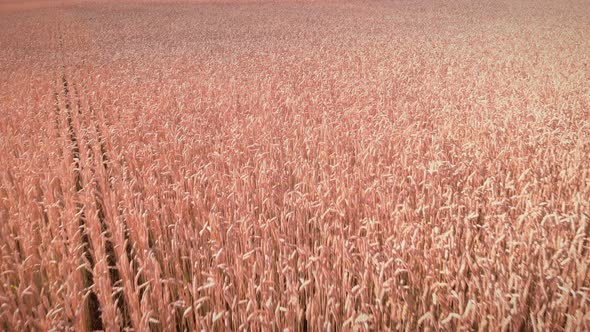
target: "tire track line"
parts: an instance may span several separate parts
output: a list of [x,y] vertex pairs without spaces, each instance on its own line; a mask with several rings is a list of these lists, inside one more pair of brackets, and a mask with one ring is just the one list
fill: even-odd
[[[113,295],[118,309],[122,316],[124,328],[132,328],[129,306],[122,287],[123,283],[120,272],[117,266],[117,256],[114,245],[112,241],[112,234],[107,223],[107,216],[103,199],[101,199],[100,194],[103,190],[98,182],[95,168],[90,168],[93,180],[92,185],[96,190],[93,196],[97,210],[97,216],[99,221],[101,234],[105,237],[105,250],[110,281],[112,286],[115,291]],[[79,115],[83,115],[80,98],[75,85],[73,88],[77,110]],[[94,154],[90,142],[86,139],[85,146],[88,154],[87,158],[94,161]],[[103,151],[100,161],[103,165],[106,161]],[[106,151],[105,147],[101,147],[102,150]]]
[[[78,115],[82,117],[82,107],[77,89],[73,85],[73,92],[66,76],[66,68],[65,49],[63,32],[59,31],[59,49],[62,56],[61,73],[61,87],[65,105],[66,122],[74,169],[74,183],[76,195],[80,195],[84,187],[82,171],[80,145],[84,143],[76,134],[73,115],[73,103],[75,101]],[[83,203],[79,201],[76,204],[76,210],[79,217],[78,224],[80,228],[83,254],[84,259],[87,263],[89,268],[82,269],[83,288],[88,290],[88,295],[89,329],[94,330],[104,330],[104,325],[100,301],[94,289],[95,282],[93,272],[96,263],[92,253],[92,242],[88,230],[89,226]],[[105,252],[110,282],[114,292],[113,296],[118,310],[122,317],[122,329],[133,329],[129,315],[129,308],[123,292],[121,276],[117,266],[117,260],[114,245],[111,239],[111,234],[106,221],[105,207],[98,194],[100,188],[97,183],[93,183],[98,191],[93,194],[97,210],[97,216],[100,224],[99,228],[104,237],[105,243]],[[89,142],[85,142],[88,153],[93,152]],[[95,170],[91,169],[92,174],[95,175]],[[54,111],[59,114],[59,109]]]
[[[76,201],[76,211],[79,216],[78,223],[81,233],[83,256],[88,268],[81,269],[82,273],[82,280],[84,289],[88,291],[87,296],[87,303],[89,315],[90,330],[103,330],[104,327],[102,319],[100,302],[94,289],[94,276],[92,272],[94,268],[95,264],[94,258],[91,251],[91,243],[87,228],[87,220],[83,205],[80,201]],[[74,168],[74,183],[77,196],[82,189],[82,179],[80,169],[80,149],[73,123],[69,86],[65,74],[65,68],[62,64],[61,73],[61,86],[65,104],[65,110],[68,135]],[[60,33],[60,49],[63,50],[63,39]]]

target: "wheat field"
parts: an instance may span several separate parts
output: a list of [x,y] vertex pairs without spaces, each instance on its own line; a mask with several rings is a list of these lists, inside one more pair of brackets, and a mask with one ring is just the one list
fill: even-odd
[[584,0],[261,1],[0,0],[0,331],[586,331],[590,329],[590,4]]

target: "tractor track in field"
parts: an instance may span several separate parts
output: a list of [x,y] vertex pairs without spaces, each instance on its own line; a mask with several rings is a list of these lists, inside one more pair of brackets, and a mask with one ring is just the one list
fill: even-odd
[[[100,127],[100,123],[97,118],[95,110],[89,105],[89,110],[96,134],[101,156],[100,161],[105,172],[107,175],[109,172],[109,160],[105,140]],[[125,245],[125,251],[129,262],[131,262],[133,270],[137,271],[141,270],[139,264],[135,258],[135,254],[130,237],[130,231],[127,223],[123,223],[123,233]],[[145,283],[145,279],[142,273],[137,272],[137,280],[139,285],[143,285]],[[143,298],[145,288],[140,287],[139,292],[139,303]],[[108,190],[114,190],[112,183],[107,179]],[[122,211],[118,211],[118,212],[121,217]]]
[[[81,145],[82,143],[88,152],[87,158],[92,158],[92,147],[89,140],[84,141],[84,137],[79,137],[76,132],[73,103],[75,104],[78,117],[83,116],[83,111],[78,90],[68,79],[66,72],[65,59],[63,59],[59,71],[60,81],[54,95],[56,106],[54,110],[54,120],[57,127],[61,126],[60,115],[65,115],[65,119],[67,131],[67,139],[72,157],[75,193],[79,196],[84,188],[81,159]],[[111,239],[112,235],[108,226],[104,203],[100,195],[103,191],[97,181],[86,185],[93,185],[96,190],[93,195],[97,211],[97,217],[100,224],[99,229],[105,238],[104,247],[111,285],[115,291],[113,295],[117,308],[122,318],[122,329],[128,329],[133,328],[130,316],[129,306],[123,290],[121,274],[117,267],[117,257],[114,244]],[[87,304],[89,313],[89,329],[94,330],[104,330],[104,324],[100,302],[94,288],[95,282],[93,272],[96,263],[92,251],[92,242],[88,230],[90,226],[84,208],[84,204],[78,201],[76,207],[81,236],[83,255],[85,262],[89,268],[82,270],[83,286],[88,292]],[[94,110],[91,109],[91,115],[98,138],[100,149],[100,162],[105,171],[109,170],[106,145],[98,124]],[[129,228],[125,224],[124,233],[127,258],[134,266],[138,268],[129,238]],[[59,51],[63,55],[65,50],[64,46],[63,33],[59,32]],[[59,95],[63,96],[64,104],[63,110],[59,105]],[[90,167],[91,174],[96,175],[96,170]],[[103,188],[112,191],[112,186],[109,182],[109,188]],[[58,129],[58,141],[60,137]],[[139,278],[142,283],[143,278]]]
[[[66,141],[70,144],[73,164],[74,184],[77,196],[84,188],[82,173],[84,167],[81,163],[81,157],[85,157],[89,160],[98,160],[98,167],[103,167],[106,177],[106,188],[101,188],[101,184],[97,180],[97,170],[91,166],[89,170],[93,176],[93,182],[85,184],[92,186],[95,190],[93,194],[101,233],[105,237],[104,247],[111,285],[114,290],[113,298],[121,315],[123,329],[133,329],[129,304],[124,292],[121,273],[117,267],[117,256],[107,218],[105,202],[101,194],[115,189],[109,175],[112,171],[109,158],[107,145],[96,110],[88,104],[88,115],[82,105],[80,95],[80,89],[67,78],[64,40],[63,31],[58,31],[59,46],[58,50],[62,57],[59,73],[60,81],[54,95],[56,106],[54,110],[54,120],[56,128],[62,126],[64,121],[59,119],[64,115],[67,128]],[[84,287],[88,292],[88,307],[90,318],[90,329],[95,330],[105,329],[102,314],[101,305],[94,287],[95,282],[93,272],[95,264],[95,258],[92,253],[92,242],[88,230],[90,226],[82,203],[78,201],[76,207],[81,234],[83,257],[87,262],[89,269],[82,269]],[[124,220],[122,209],[117,209],[117,213],[123,222],[123,234],[125,255],[131,266],[135,279],[138,284],[139,304],[142,300],[145,292],[145,278],[140,270],[140,266],[136,258],[128,225]],[[95,159],[90,140],[76,134],[74,111],[76,111],[78,119],[85,116],[89,116],[91,130],[95,131],[100,157]],[[86,148],[87,156],[81,156],[81,144]],[[60,94],[64,99],[64,108],[60,108],[59,99]],[[150,323],[150,330],[158,329],[158,324]],[[57,140],[61,139],[60,131],[57,130]],[[60,152],[60,158],[64,155]]]
[[[76,202],[76,211],[79,216],[78,223],[81,233],[83,256],[89,267],[81,270],[82,274],[83,286],[88,292],[88,306],[90,323],[89,327],[93,330],[104,330],[101,312],[101,306],[94,288],[94,276],[92,272],[94,268],[95,264],[94,258],[91,251],[91,241],[87,229],[87,220],[82,202]],[[80,170],[80,149],[77,137],[73,123],[69,87],[68,81],[65,76],[65,69],[62,65],[61,74],[61,79],[62,95],[64,99],[65,105],[64,109],[58,111],[65,112],[68,135],[73,163],[74,183],[76,193],[80,193],[83,187],[82,182],[82,176]],[[60,47],[63,46],[60,35]]]
[[[101,159],[102,164],[104,169],[108,173],[109,169],[108,165],[109,161],[107,153],[106,144],[103,136],[99,126],[98,119],[97,119],[95,110],[90,106],[89,108],[92,118],[92,120],[95,126],[95,131],[97,134],[98,141],[100,149]],[[109,181],[109,185],[110,189],[112,189],[112,185]]]
[[[121,274],[117,267],[117,256],[115,251],[115,247],[111,239],[112,235],[107,223],[104,201],[98,194],[104,192],[97,181],[93,181],[92,185],[96,188],[94,196],[94,200],[96,207],[98,220],[100,224],[100,230],[105,238],[105,251],[111,284],[114,289],[122,287],[122,281]],[[123,326],[126,328],[131,327],[130,313],[128,304],[122,289],[118,289],[114,295],[117,306],[123,318]],[[79,115],[82,116],[82,107],[78,90],[74,85],[73,89],[76,106]],[[94,160],[93,150],[89,140],[85,140],[85,145],[89,160]],[[100,161],[103,166],[108,162],[106,155],[106,150],[104,146],[100,146],[104,152],[101,151],[102,156]],[[90,170],[94,180],[96,177],[96,170],[91,167]],[[98,124],[95,121],[95,126]],[[112,188],[107,189],[111,190]]]

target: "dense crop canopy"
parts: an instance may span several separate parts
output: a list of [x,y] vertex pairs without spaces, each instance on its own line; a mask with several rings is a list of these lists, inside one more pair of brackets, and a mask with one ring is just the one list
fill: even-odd
[[0,1],[0,331],[55,330],[217,331],[422,330],[539,331],[590,330],[590,2],[581,0],[549,1],[193,1],[26,1]]

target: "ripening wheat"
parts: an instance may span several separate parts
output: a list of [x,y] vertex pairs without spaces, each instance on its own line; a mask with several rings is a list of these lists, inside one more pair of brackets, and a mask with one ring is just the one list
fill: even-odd
[[0,1],[0,330],[11,331],[201,331],[338,331],[343,330],[518,331],[590,331],[590,19],[590,2],[582,0],[386,1],[81,1]]

